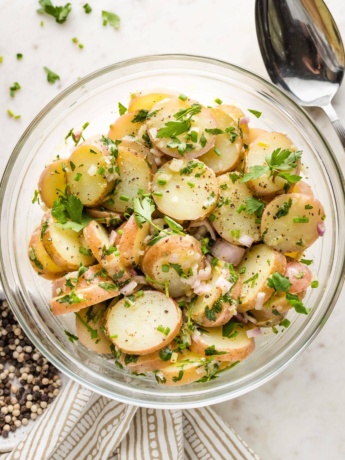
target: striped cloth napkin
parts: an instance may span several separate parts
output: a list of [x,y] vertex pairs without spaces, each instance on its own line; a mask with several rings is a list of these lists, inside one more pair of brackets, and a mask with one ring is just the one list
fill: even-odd
[[230,459],[241,460],[259,460],[259,458],[223,420],[210,408],[182,410],[158,410],[141,408],[117,402],[97,394],[70,380],[56,401],[34,426],[25,439],[19,443],[11,453],[0,456],[0,460],[185,460],[226,460]]

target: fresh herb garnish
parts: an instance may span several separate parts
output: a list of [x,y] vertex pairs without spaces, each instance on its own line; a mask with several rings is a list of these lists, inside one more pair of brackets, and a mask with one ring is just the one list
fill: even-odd
[[18,82],[14,82],[12,86],[10,88],[10,96],[13,98],[15,96],[16,92],[20,90],[21,88],[20,84]]
[[87,3],[83,5],[84,10],[86,14],[90,14],[92,11],[92,10],[91,6]]
[[159,351],[159,358],[163,361],[169,361],[171,358],[172,354],[172,350],[169,348],[164,348]]
[[41,14],[45,13],[55,18],[56,22],[60,24],[64,23],[67,19],[68,16],[72,9],[72,7],[71,3],[67,3],[66,5],[62,6],[54,6],[50,0],[39,0],[39,4],[40,4],[42,8],[36,11]]
[[235,328],[241,325],[240,324],[240,323],[233,321],[229,321],[229,322],[222,326],[222,336],[228,338],[234,338],[238,335],[238,331],[235,331]]
[[116,31],[117,30],[120,28],[120,18],[117,14],[103,10],[102,13],[103,22],[103,26],[106,26],[109,22],[109,25],[113,27]]
[[246,204],[245,209],[248,215],[254,213],[256,217],[261,218],[265,205],[266,204],[262,201],[253,197],[247,197],[246,200]]
[[157,114],[158,110],[152,112],[148,112],[150,111],[145,109],[140,109],[138,112],[131,121],[132,123],[143,122],[149,119]]
[[[182,109],[173,115],[176,121],[170,121],[166,122],[164,127],[158,130],[156,137],[159,138],[175,138],[179,135],[185,132],[188,132],[192,125],[192,117],[197,114],[201,112],[202,106],[199,104],[193,104],[192,106],[186,109]],[[200,144],[202,142],[200,137]]]
[[54,201],[52,209],[52,216],[58,221],[58,225],[62,228],[66,229],[68,228],[76,232],[80,231],[92,220],[89,216],[83,213],[83,205],[78,197],[72,194],[68,195],[67,195],[66,191],[61,197]]
[[71,333],[66,330],[64,330],[64,332],[68,338],[69,341],[73,343],[76,341],[80,340],[79,339],[78,337]]
[[[71,137],[76,147],[78,145],[81,139],[84,140],[83,134],[84,130],[88,127],[90,123],[88,122],[87,122],[83,124],[83,125],[80,132],[76,133],[74,133],[74,128],[70,129],[70,130],[65,137],[65,141],[70,137]],[[75,165],[70,160],[70,165],[73,172],[75,168]]]
[[284,276],[277,272],[275,272],[271,277],[267,279],[267,284],[270,288],[274,289],[275,293],[284,292],[287,300],[297,313],[305,314],[309,314],[310,309],[306,308],[300,300],[296,294],[290,294],[289,290],[292,284],[288,278]]
[[283,217],[287,215],[292,204],[292,200],[290,197],[289,200],[286,202],[282,203],[282,205],[280,205],[274,217],[279,218]]
[[178,374],[178,376],[173,376],[172,379],[174,382],[177,382],[181,380],[183,376],[184,372],[183,370],[180,370]]
[[122,102],[118,102],[118,108],[120,116],[124,115],[127,111],[127,108],[122,104],[120,103]]
[[53,72],[53,71],[46,67],[43,67],[43,68],[47,75],[47,81],[52,84],[56,83],[54,82],[61,79],[60,78],[59,75]]
[[204,350],[205,356],[209,356],[218,355],[226,354],[226,352],[224,351],[218,351],[215,349],[215,345],[213,345],[208,347]]
[[260,118],[262,114],[262,112],[252,109],[248,109],[249,112],[253,114],[256,118]]

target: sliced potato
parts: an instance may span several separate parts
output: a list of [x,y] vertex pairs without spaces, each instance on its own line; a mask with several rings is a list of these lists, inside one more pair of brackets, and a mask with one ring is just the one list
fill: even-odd
[[266,207],[262,217],[261,226],[262,236],[265,244],[279,251],[286,252],[297,252],[305,249],[313,244],[324,230],[324,221],[325,217],[323,205],[314,197],[310,195],[299,193],[290,193],[281,195],[273,199]]
[[164,348],[160,350],[144,355],[136,355],[126,354],[122,353],[120,360],[121,364],[125,366],[132,372],[139,373],[152,372],[158,370],[171,364],[172,357],[178,357],[178,353],[175,352],[173,356],[173,350],[176,346],[173,341]]
[[285,293],[278,293],[272,297],[263,305],[262,309],[258,310],[251,310],[251,314],[257,321],[254,326],[263,327],[271,327],[276,325],[280,323],[285,317],[287,313],[291,308],[291,304],[287,301]]
[[213,210],[216,204],[218,196],[218,188],[216,176],[212,170],[199,160],[177,160],[175,159],[166,163],[158,170],[153,179],[153,197],[160,211],[165,214],[177,220],[191,220],[202,219]]
[[100,205],[104,199],[113,187],[117,176],[114,165],[111,164],[108,156],[103,153],[94,143],[90,143],[85,142],[76,148],[72,153],[69,160],[67,172],[67,178],[71,193],[75,195],[79,198],[83,205],[90,207],[94,207]]
[[[254,166],[267,166],[266,157],[271,155],[276,149],[287,150],[293,153],[296,149],[291,140],[283,134],[274,132],[270,132],[261,135],[250,144],[246,159],[245,173],[249,173]],[[250,180],[247,183],[248,187],[256,194],[262,196],[270,196],[281,193],[283,192],[288,183],[285,179],[277,176],[276,177],[270,176],[270,171],[261,175],[259,178]],[[299,165],[298,167],[283,171],[296,175],[299,171]]]
[[150,228],[150,224],[147,222],[143,223],[141,229],[138,225],[135,219],[134,214],[132,215],[123,228],[122,233],[119,244],[120,259],[124,266],[137,266],[144,253],[145,247],[144,241],[149,233]]
[[301,180],[290,186],[289,193],[301,193],[309,195],[314,196],[314,194],[310,185],[305,182]]
[[117,119],[114,122],[110,127],[108,134],[109,138],[114,141],[116,140],[120,140],[125,137],[128,136],[135,138],[139,130],[142,125],[142,122],[133,122],[134,118],[138,115],[138,111],[134,112],[129,112],[121,116]]
[[[105,301],[119,295],[119,290],[117,285],[110,277],[105,275],[103,269],[98,265],[91,267],[82,275],[76,279],[70,280],[64,289],[65,292],[52,298],[50,302],[52,313],[56,316],[78,311],[82,309]],[[56,288],[58,282],[56,282],[54,287]]]
[[61,267],[65,271],[77,270],[81,264],[84,266],[89,266],[93,264],[95,260],[92,255],[86,255],[80,252],[80,248],[84,248],[87,253],[88,248],[81,234],[77,233],[70,229],[61,228],[60,224],[56,220],[49,212],[44,215],[42,222],[46,227],[46,229],[43,234],[42,241],[45,249],[55,264]]
[[105,228],[100,224],[93,220],[83,230],[84,237],[94,256],[109,275],[111,277],[121,282],[128,280],[130,277],[129,273],[122,264],[119,251],[115,246],[110,245],[109,236]]
[[42,227],[38,227],[33,233],[30,239],[28,247],[28,253],[30,262],[34,270],[41,276],[46,279],[52,280],[61,277],[65,271],[62,267],[55,264],[51,258],[46,251],[41,240],[41,235]]
[[292,285],[288,291],[294,294],[297,294],[306,290],[310,287],[313,277],[312,273],[308,266],[298,261],[289,260],[286,269],[285,276],[288,277]]
[[[148,133],[155,147],[169,156],[177,158],[196,158],[209,150],[215,145],[215,135],[207,132],[206,130],[216,128],[216,123],[209,109],[206,108],[188,99],[183,101],[177,97],[163,100],[152,107],[152,113],[155,113],[146,122]],[[184,118],[181,111],[192,110],[194,105],[195,113],[192,117],[186,113]],[[158,131],[170,127],[169,133],[162,137],[162,132]],[[181,126],[187,128],[180,132]],[[175,130],[171,124],[171,123],[175,123]],[[193,130],[195,134],[190,135]],[[197,106],[200,110],[197,113]]]
[[249,144],[249,132],[248,119],[240,108],[234,105],[231,105],[223,104],[218,107],[222,110],[228,115],[233,118],[237,125],[240,129],[240,134],[242,138],[244,144]]
[[40,177],[38,185],[38,189],[40,194],[41,199],[48,208],[52,208],[54,201],[61,196],[61,193],[64,193],[67,182],[66,172],[65,171],[68,163],[68,159],[59,159],[50,164],[46,166]]
[[261,240],[260,229],[260,225],[256,223],[257,218],[254,213],[249,214],[244,210],[247,204],[247,200],[254,197],[248,187],[238,179],[234,182],[227,173],[218,177],[219,193],[219,197],[217,205],[213,212],[214,219],[212,223],[215,229],[223,239],[233,244],[243,246],[249,246],[254,242]]
[[267,285],[267,280],[273,273],[277,272],[284,275],[285,273],[287,262],[285,256],[263,244],[259,244],[247,250],[239,266],[237,267],[239,272],[244,272],[242,280],[242,289],[240,302],[237,308],[239,312],[244,312],[256,307],[255,306],[259,292],[265,294],[264,301],[265,302],[270,298],[274,291],[274,290]]
[[249,145],[253,142],[260,136],[267,133],[267,131],[263,129],[257,128],[250,128],[249,131],[248,143]]
[[217,134],[214,147],[200,157],[198,158],[202,161],[214,171],[218,175],[234,169],[241,157],[241,151],[243,143],[241,136],[239,134],[238,124],[232,117],[227,114],[219,107],[209,109],[215,119],[217,128],[223,131],[223,134]]
[[224,327],[211,328],[207,328],[203,331],[195,330],[192,336],[192,341],[191,350],[200,355],[207,357],[213,356],[217,361],[224,361],[232,363],[237,361],[241,361],[248,357],[255,349],[255,343],[253,338],[248,338],[247,334],[248,328],[246,325],[236,325],[232,330],[228,337],[223,335]]
[[98,209],[87,209],[87,214],[93,219],[99,223],[108,226],[112,226],[117,227],[122,221],[122,215],[118,213],[110,211]]
[[191,285],[188,278],[192,277],[199,269],[204,267],[204,258],[201,249],[200,242],[190,235],[183,236],[175,235],[171,235],[163,238],[148,249],[143,258],[142,265],[142,270],[152,281],[154,288],[161,291],[165,291],[165,287],[167,283],[170,297],[178,297],[188,292],[191,292]]
[[179,331],[182,324],[182,318],[181,311],[173,299],[167,297],[162,293],[155,291],[143,291],[143,295],[139,296],[135,296],[134,300],[130,300],[126,297],[117,302],[113,302],[109,307],[106,323],[108,335],[114,344],[125,353],[142,355],[150,353],[163,348],[172,341]]
[[118,156],[117,161],[119,173],[119,177],[114,192],[107,197],[103,204],[103,206],[112,211],[123,213],[129,208],[133,207],[133,198],[139,195],[137,193],[149,193],[150,185],[152,175],[150,166],[148,165],[145,157],[140,155],[125,147],[121,147],[121,143],[118,148]]
[[155,104],[165,99],[170,98],[174,96],[171,91],[167,91],[163,89],[154,91],[153,90],[145,91],[141,91],[132,95],[128,108],[128,112],[133,112],[141,110],[148,110],[150,111]]
[[151,152],[149,148],[148,148],[142,143],[138,140],[136,140],[129,138],[123,138],[121,141],[121,146],[122,148],[126,148],[130,150],[136,154],[145,159],[149,166],[153,174],[157,171],[157,167],[154,156]]
[[107,354],[111,353],[111,347],[112,343],[103,331],[104,329],[106,309],[107,309],[106,304],[103,302],[80,310],[76,315],[76,333],[81,343],[89,349],[96,352],[96,353]]
[[[231,273],[224,262],[219,261],[216,267],[212,267],[211,278],[206,284],[211,288],[206,294],[200,295],[197,298],[191,305],[190,310],[191,318],[197,323],[206,327],[216,327],[227,323],[236,312],[237,299],[241,291],[241,280],[235,273]],[[226,281],[230,282],[230,285],[227,285]]]

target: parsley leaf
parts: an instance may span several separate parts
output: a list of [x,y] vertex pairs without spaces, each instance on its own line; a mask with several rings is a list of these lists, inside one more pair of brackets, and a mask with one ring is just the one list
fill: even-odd
[[10,96],[13,97],[15,96],[16,91],[20,90],[21,88],[20,84],[18,82],[14,82],[12,86],[10,88]]
[[248,215],[253,213],[259,218],[261,217],[265,206],[265,203],[262,201],[253,197],[247,197],[246,200],[246,204],[245,209]]
[[118,103],[118,108],[120,116],[124,115],[127,111],[127,109],[124,105],[119,102]]
[[164,220],[169,227],[174,233],[178,233],[179,234],[184,235],[184,229],[183,227],[168,216],[164,216]]
[[255,166],[251,166],[248,173],[244,174],[243,178],[242,178],[241,182],[247,182],[251,180],[254,180],[258,178],[270,170],[268,166],[264,166],[256,165]]
[[60,24],[64,23],[67,19],[68,16],[72,9],[72,5],[69,3],[63,6],[54,6],[50,0],[39,0],[39,4],[43,7],[36,12],[40,13],[44,13],[49,15],[55,18],[56,22]]
[[233,321],[229,321],[229,322],[222,326],[222,336],[228,338],[234,338],[238,335],[238,331],[235,331],[235,328],[240,325],[240,323]]
[[79,338],[73,334],[69,332],[66,330],[64,330],[64,332],[68,338],[71,343],[73,343],[78,340],[79,340]]
[[215,345],[213,345],[208,347],[204,350],[205,356],[209,356],[218,355],[226,354],[226,352],[224,351],[218,351],[215,349]]
[[72,194],[68,196],[65,194],[53,202],[52,215],[58,222],[60,227],[78,232],[82,230],[92,219],[88,216],[83,214],[83,210],[84,208],[79,198]]
[[292,200],[291,198],[286,202],[282,203],[281,207],[280,205],[274,217],[279,218],[283,217],[287,215],[292,204]]
[[151,199],[147,197],[143,198],[141,202],[138,197],[134,197],[133,202],[134,216],[137,224],[141,229],[145,222],[149,222],[152,226],[152,217],[151,219],[152,214],[155,210],[155,207]]
[[262,114],[262,112],[252,109],[248,109],[249,112],[253,114],[256,118],[260,118]]
[[188,131],[191,127],[191,122],[188,118],[188,120],[182,121],[170,121],[165,123],[165,127],[158,130],[156,137],[159,138],[173,138],[183,133]]
[[86,14],[90,14],[92,11],[92,10],[91,6],[87,3],[83,5],[83,7],[85,11]]
[[145,109],[140,109],[137,114],[136,114],[132,120],[132,123],[143,122],[148,119],[156,115],[158,111],[158,110],[152,112],[148,112],[150,111]]
[[117,14],[103,10],[102,12],[103,24],[105,26],[109,23],[114,29],[118,30],[120,27],[120,18]]
[[267,285],[271,288],[272,288],[277,292],[288,292],[288,291],[292,285],[288,277],[286,277],[277,272],[275,272],[271,277],[267,279]]
[[60,78],[59,75],[58,75],[52,71],[48,68],[47,67],[43,67],[43,68],[47,74],[47,81],[52,84],[56,83],[54,82],[61,79]]
[[180,370],[178,376],[173,376],[172,379],[174,382],[177,382],[181,380],[183,376],[184,372],[183,370]]

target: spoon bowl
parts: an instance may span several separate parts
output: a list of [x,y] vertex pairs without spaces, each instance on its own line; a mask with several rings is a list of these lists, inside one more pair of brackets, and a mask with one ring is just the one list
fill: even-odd
[[345,149],[345,132],[331,104],[332,99],[338,90],[343,79],[345,63],[345,55],[343,43],[337,26],[329,10],[322,0],[256,0],[255,13],[257,36],[261,52],[266,68],[271,79],[276,85],[289,92],[299,105],[322,108],[329,117],[335,128]]

